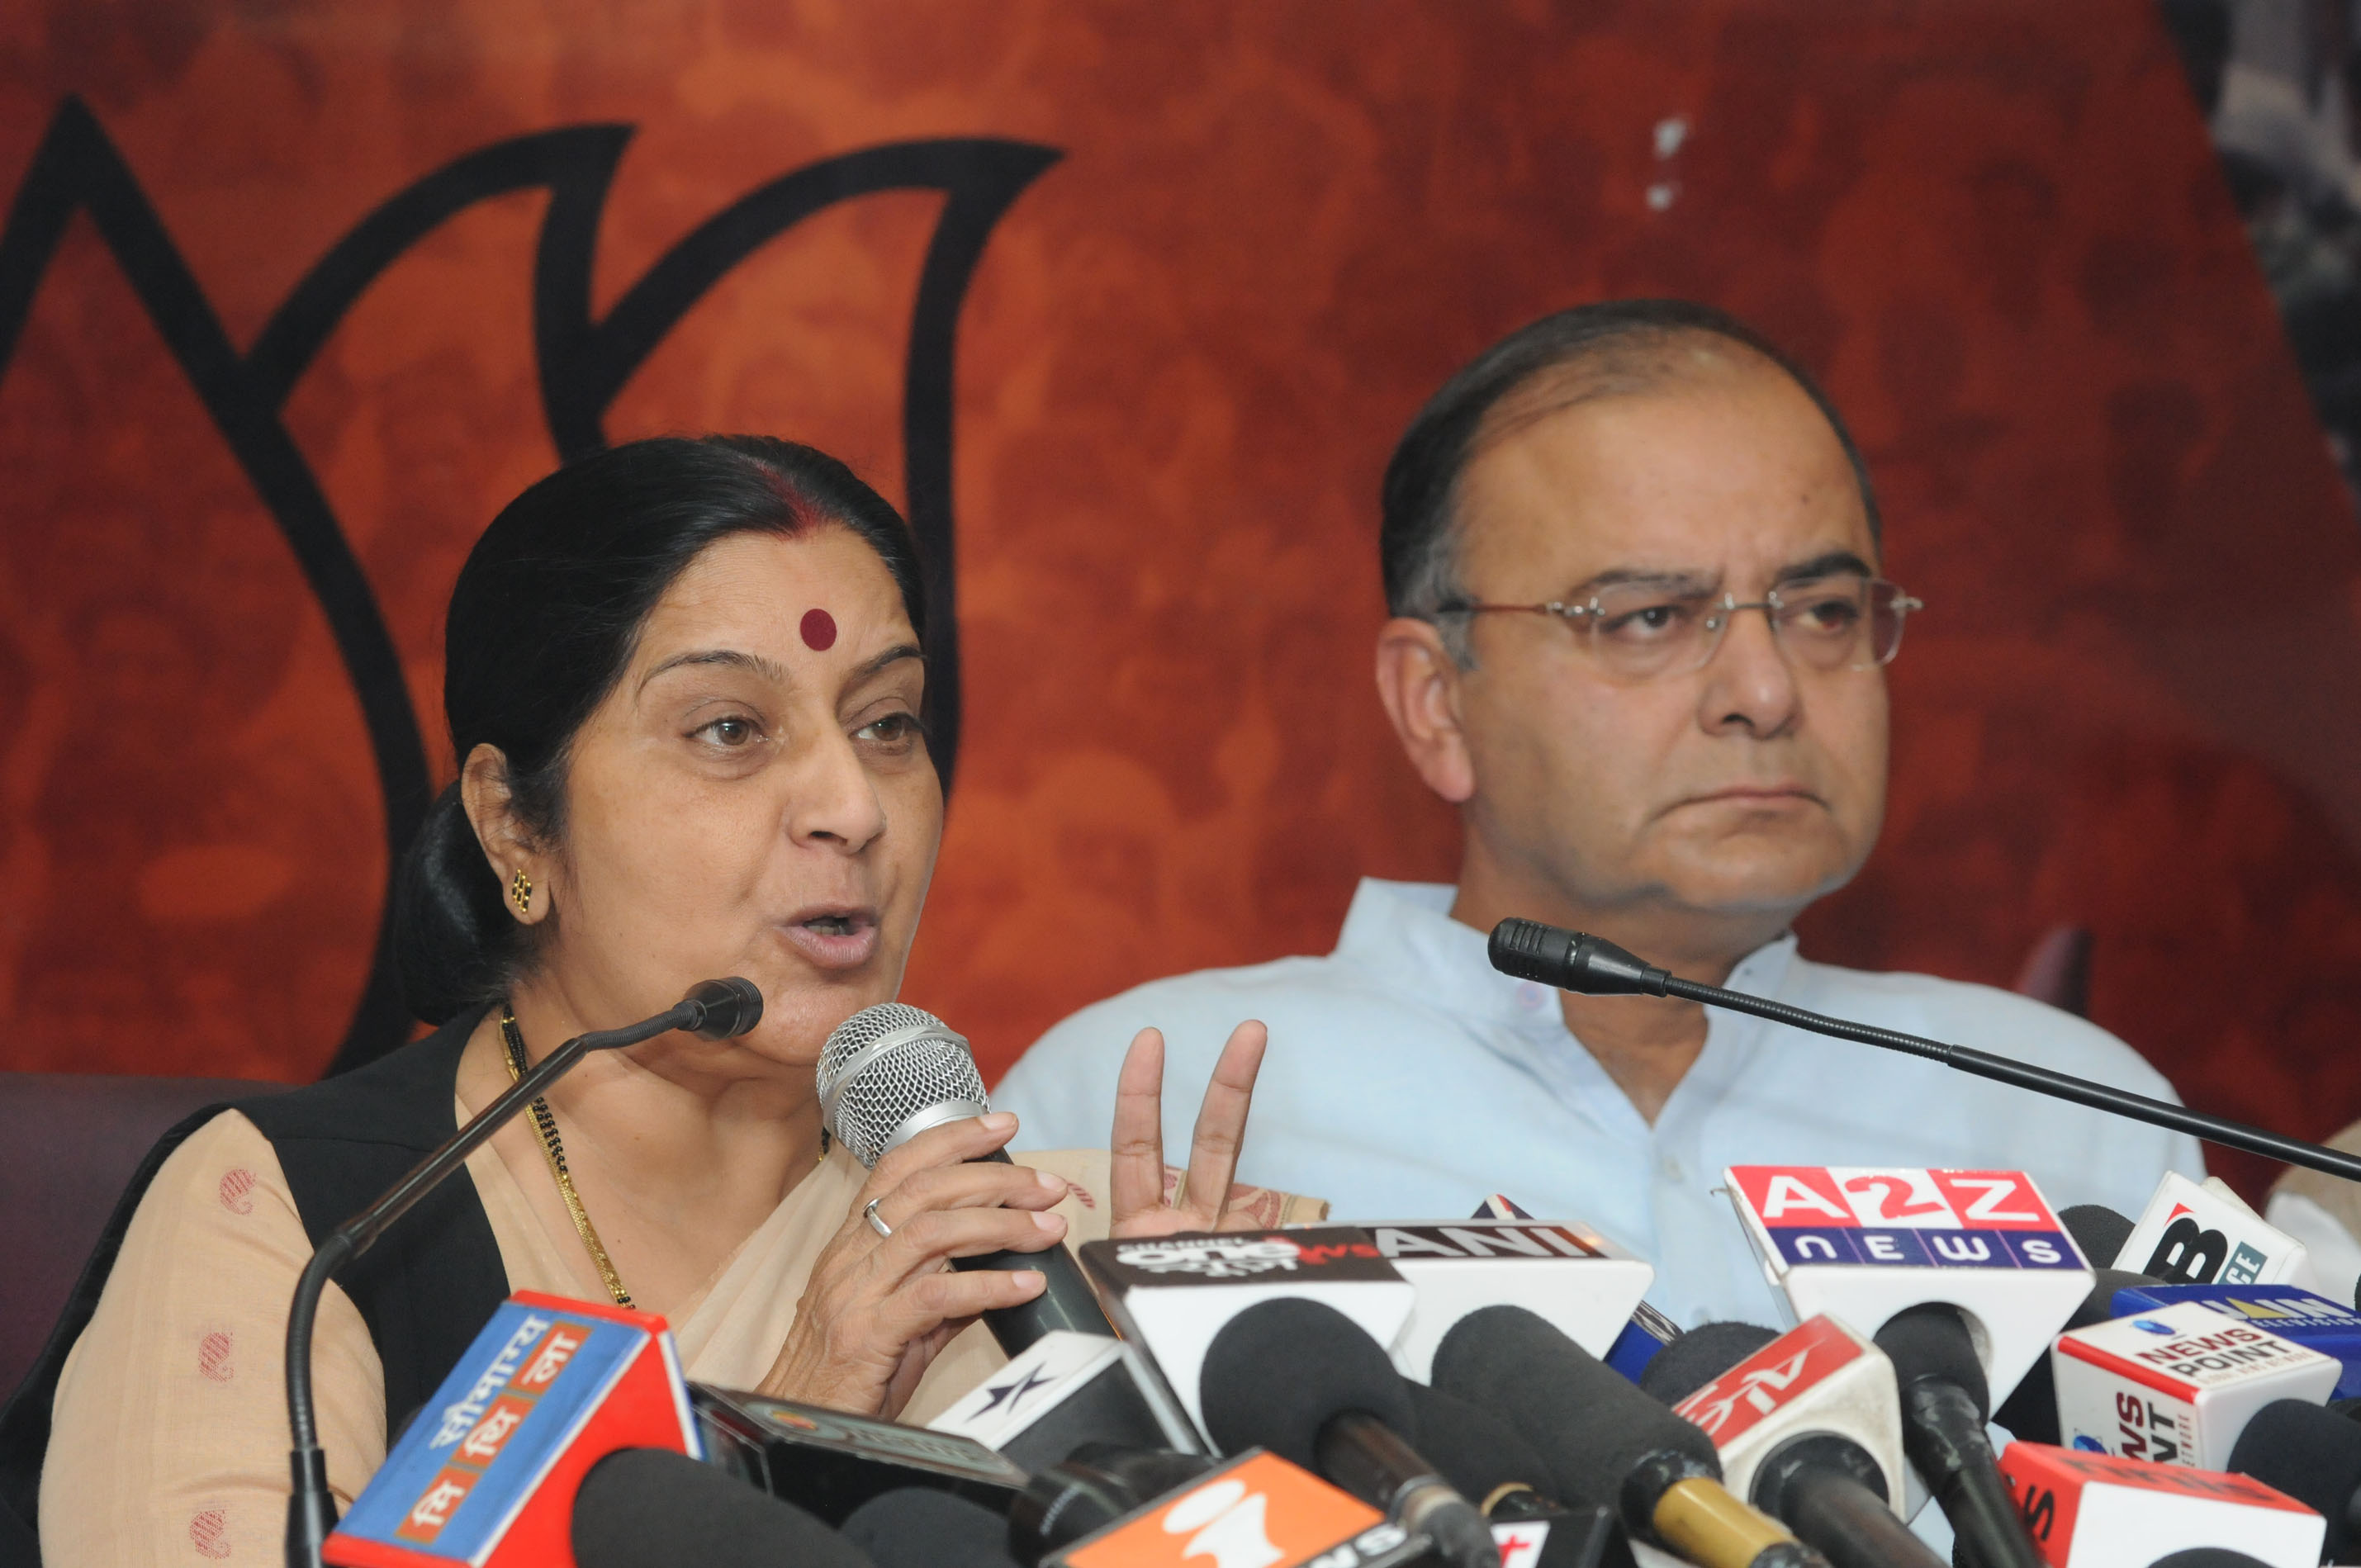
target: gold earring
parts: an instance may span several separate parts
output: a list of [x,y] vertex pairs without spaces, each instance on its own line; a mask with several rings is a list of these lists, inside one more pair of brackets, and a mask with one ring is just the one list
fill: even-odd
[[511,889],[511,900],[521,915],[529,914],[533,884],[525,870],[521,867],[515,872]]

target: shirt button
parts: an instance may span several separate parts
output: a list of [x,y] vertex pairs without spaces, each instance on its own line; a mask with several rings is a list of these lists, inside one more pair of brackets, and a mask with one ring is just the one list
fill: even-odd
[[1538,1011],[1543,1004],[1543,995],[1541,987],[1532,982],[1521,982],[1518,991],[1518,1005],[1526,1012]]

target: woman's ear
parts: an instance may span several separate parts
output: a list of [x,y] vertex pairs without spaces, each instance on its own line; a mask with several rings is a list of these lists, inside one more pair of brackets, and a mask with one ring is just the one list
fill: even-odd
[[500,748],[482,743],[472,749],[460,773],[462,804],[492,872],[505,892],[510,913],[522,923],[532,926],[545,917],[553,905],[552,866],[516,816],[507,759]]
[[1431,789],[1454,806],[1466,802],[1475,792],[1474,768],[1458,713],[1458,686],[1463,673],[1432,622],[1398,617],[1382,627],[1377,644],[1376,676],[1380,700],[1412,765]]

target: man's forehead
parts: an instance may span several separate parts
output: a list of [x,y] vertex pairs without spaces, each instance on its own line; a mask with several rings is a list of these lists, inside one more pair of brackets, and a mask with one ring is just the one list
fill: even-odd
[[1827,419],[1795,383],[1766,365],[1762,374],[1667,384],[1644,392],[1595,399],[1553,411],[1502,433],[1468,465],[1459,516],[1461,560],[1468,571],[1541,569],[1567,582],[1618,569],[1772,571],[1835,549],[1875,560],[1875,549],[1856,475]]

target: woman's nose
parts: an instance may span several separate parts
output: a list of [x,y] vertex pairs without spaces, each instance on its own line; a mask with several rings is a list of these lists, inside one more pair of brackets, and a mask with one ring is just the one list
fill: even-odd
[[835,845],[856,854],[884,831],[888,823],[882,803],[851,739],[831,726],[813,743],[793,780],[787,824],[790,838],[796,841]]

